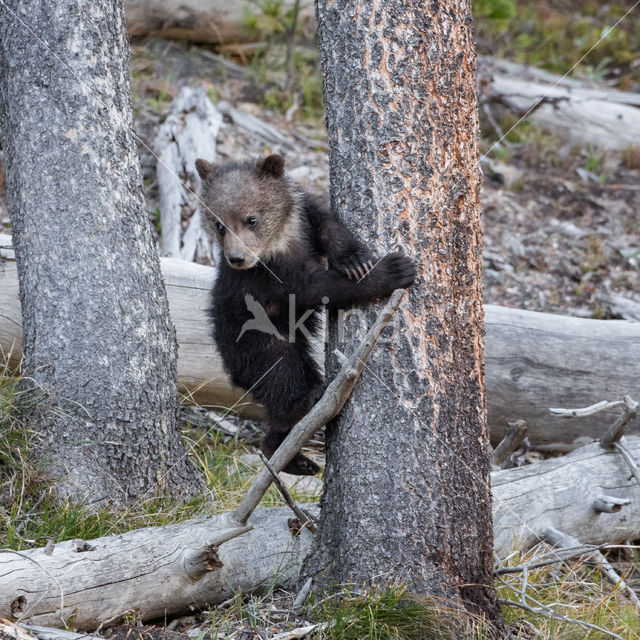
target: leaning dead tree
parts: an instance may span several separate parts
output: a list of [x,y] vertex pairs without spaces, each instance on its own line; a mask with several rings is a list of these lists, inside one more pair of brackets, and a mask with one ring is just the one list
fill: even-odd
[[29,421],[41,440],[37,452],[46,452],[48,471],[56,478],[60,493],[82,501],[107,500],[119,504],[161,492],[188,495],[199,486],[198,476],[188,460],[179,429],[176,378],[176,343],[160,272],[158,258],[147,220],[134,134],[129,77],[129,51],[122,0],[92,2],[90,12],[80,0],[45,0],[37,3],[3,2],[0,10],[0,126],[6,166],[7,194],[19,280],[22,313],[25,384],[29,383],[42,397]]
[[[254,509],[270,478],[264,470],[240,506],[234,511],[198,521],[163,527],[154,527],[88,541],[74,540],[39,549],[0,552],[0,618],[55,627],[64,626],[72,617],[75,628],[90,630],[134,610],[144,620],[173,615],[226,600],[239,588],[248,593],[267,584],[294,588],[304,559],[312,545],[312,533],[287,508]],[[542,540],[562,546],[562,532],[571,532],[577,539],[567,551],[559,550],[565,560],[586,553],[597,556],[595,545],[623,543],[640,533],[640,511],[632,506],[640,502],[640,485],[629,471],[624,455],[613,451],[612,446],[593,443],[560,458],[549,459],[523,468],[494,472],[491,476],[494,507],[494,550],[499,559],[508,557],[514,550],[525,551]],[[365,340],[346,362],[330,391],[309,416],[296,427],[271,461],[277,470],[282,467],[309,433],[340,407],[364,362],[373,342]],[[617,425],[613,425],[609,435],[616,434],[630,459],[640,459],[640,437],[621,438]],[[638,407],[623,401],[622,421]],[[307,504],[304,508],[316,517],[318,508]],[[517,570],[509,567],[497,573]]]
[[[492,442],[496,445],[504,435],[508,422],[525,419],[531,444],[556,450],[571,449],[601,437],[606,423],[601,415],[591,414],[577,421],[548,413],[548,407],[578,407],[590,405],[594,398],[614,398],[637,392],[637,361],[635,355],[640,349],[640,323],[621,320],[594,320],[485,305],[485,370],[488,416]],[[171,318],[176,327],[178,343],[178,372],[180,392],[201,405],[233,409],[249,417],[260,417],[263,411],[243,391],[233,388],[225,372],[211,335],[207,313],[211,288],[215,280],[215,269],[179,260],[161,259],[162,274],[167,288]],[[0,266],[0,352],[11,355],[9,362],[12,367],[18,367],[21,355],[21,313],[15,264],[9,261]],[[0,234],[0,247],[10,247],[12,238]],[[637,421],[629,425],[629,433],[639,433],[640,427]],[[12,252],[6,248],[3,253],[11,259]],[[604,415],[610,417],[615,411],[609,408]]]
[[201,214],[197,195],[198,183],[195,161],[201,157],[215,157],[216,139],[222,120],[222,114],[210,101],[203,88],[195,89],[184,87],[172,103],[164,123],[160,126],[154,142],[154,149],[157,159],[157,174],[161,230],[160,249],[162,255],[189,261],[211,262],[211,243],[201,224]]

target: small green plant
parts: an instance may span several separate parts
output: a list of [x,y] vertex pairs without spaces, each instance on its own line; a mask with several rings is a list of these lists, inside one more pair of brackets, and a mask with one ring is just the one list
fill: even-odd
[[159,208],[157,207],[152,210],[154,223],[154,227],[156,231],[159,235],[162,233],[161,216],[161,212]]
[[220,100],[220,94],[219,90],[215,87],[210,87],[207,91],[207,95],[213,104],[217,104]]
[[348,591],[339,592],[311,606],[311,614],[317,622],[326,622],[326,627],[314,637],[330,640],[450,640],[480,639],[484,637],[481,621],[464,610],[449,606],[444,602],[410,593],[405,586],[394,584],[387,587],[374,587],[354,595]]
[[601,153],[597,152],[590,148],[586,151],[585,166],[585,170],[592,172],[597,172],[601,169],[603,162],[603,157]]
[[474,14],[477,19],[500,20],[508,20],[513,17],[516,11],[516,4],[514,0],[475,0],[473,3]]

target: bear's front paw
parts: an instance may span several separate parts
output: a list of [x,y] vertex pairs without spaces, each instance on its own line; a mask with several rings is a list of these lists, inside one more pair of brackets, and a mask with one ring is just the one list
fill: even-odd
[[375,267],[372,273],[379,269],[380,270],[377,279],[380,284],[384,294],[389,294],[395,290],[401,288],[407,288],[413,283],[416,277],[416,268],[414,262],[406,256],[398,253],[393,253],[385,256]]
[[345,275],[350,279],[360,280],[369,272],[373,265],[373,258],[369,250],[364,244],[358,243],[349,247],[349,249],[339,256],[329,257],[330,266]]

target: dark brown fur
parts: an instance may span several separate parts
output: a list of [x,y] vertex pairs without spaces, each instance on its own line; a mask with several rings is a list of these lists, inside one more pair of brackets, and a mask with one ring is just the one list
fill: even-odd
[[[212,312],[214,335],[225,366],[234,384],[251,391],[257,401],[266,407],[268,427],[261,449],[271,456],[293,425],[306,414],[321,389],[322,378],[311,353],[308,330],[313,330],[313,311],[325,304],[330,307],[345,307],[389,294],[395,289],[409,286],[415,278],[415,268],[410,259],[398,254],[387,255],[375,264],[367,247],[353,236],[343,223],[319,206],[313,197],[303,192],[285,176],[283,157],[272,155],[265,158],[220,166],[198,159],[196,166],[201,178],[205,225],[217,239],[222,251],[222,258],[214,290]],[[319,467],[299,453],[284,470],[299,474],[317,473]],[[268,327],[256,328],[257,318],[267,318]],[[296,321],[308,316],[307,321],[292,328],[291,317]]]

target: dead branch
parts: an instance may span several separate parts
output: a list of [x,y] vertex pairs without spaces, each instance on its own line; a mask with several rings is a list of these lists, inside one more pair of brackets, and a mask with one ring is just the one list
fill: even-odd
[[[337,415],[348,398],[369,356],[382,332],[399,306],[404,294],[404,290],[396,290],[391,296],[387,304],[363,340],[344,364],[321,398],[304,418],[296,424],[270,460],[274,472],[279,473],[299,451],[307,440],[320,428]],[[272,476],[268,469],[263,469],[257,479],[231,517],[239,527],[244,525],[272,482]]]
[[501,605],[523,609],[533,614],[542,616],[566,622],[575,624],[584,628],[596,630],[604,634],[619,640],[625,640],[622,636],[598,626],[584,621],[560,614],[541,604],[537,607],[533,607],[524,603],[506,599],[500,598],[497,600]]
[[614,444],[619,442],[628,424],[636,418],[638,413],[638,403],[626,394],[624,401],[625,410],[614,423],[605,433],[600,440],[600,445],[606,450],[613,448]]
[[263,453],[260,450],[258,453],[263,463],[272,476],[273,481],[286,503],[300,521],[302,527],[307,527],[311,533],[316,533],[317,528],[313,517],[295,502],[287,489],[280,479],[277,473]]
[[525,420],[519,420],[514,423],[509,423],[504,437],[494,450],[492,454],[491,463],[494,468],[500,468],[507,459],[522,445],[527,433],[527,426]]

